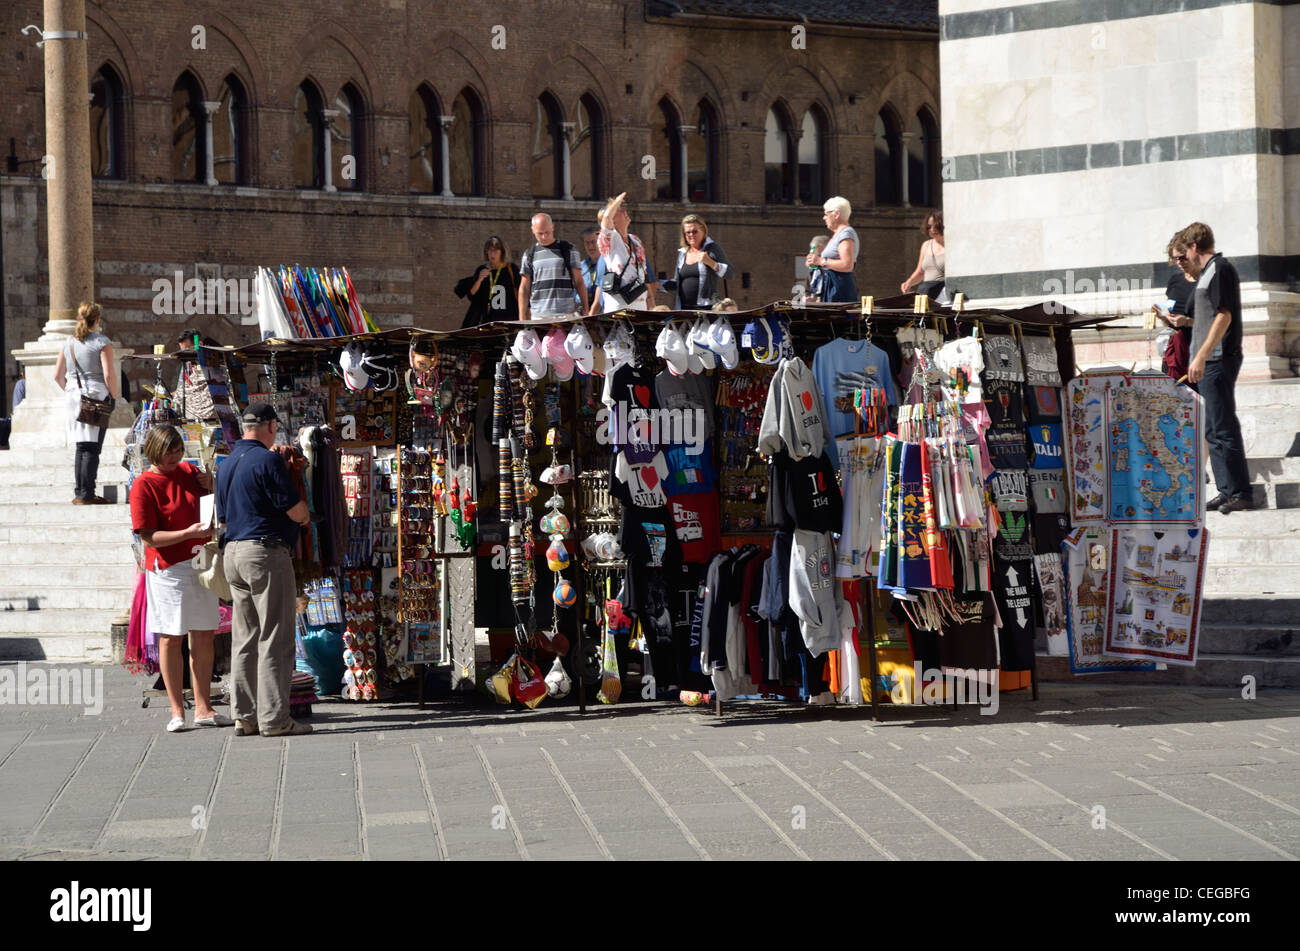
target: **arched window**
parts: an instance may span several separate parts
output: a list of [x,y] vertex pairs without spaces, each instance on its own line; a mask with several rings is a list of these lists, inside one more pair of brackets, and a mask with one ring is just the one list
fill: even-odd
[[304,188],[321,188],[324,184],[324,151],[323,98],[313,83],[306,81],[297,88],[295,95],[293,127],[293,156],[295,185]]
[[661,100],[652,112],[650,119],[651,151],[655,162],[654,199],[679,203],[682,195],[681,119],[677,110],[670,100],[666,98]]
[[453,123],[449,131],[449,144],[451,176],[451,189],[454,194],[474,196],[484,194],[483,153],[483,139],[486,120],[485,113],[479,97],[471,88],[465,88],[455,99],[452,109]]
[[427,194],[440,194],[442,190],[442,138],[440,126],[440,109],[435,95],[427,85],[422,84],[412,93],[408,107],[409,139],[409,191]]
[[765,123],[764,159],[765,179],[765,201],[769,203],[792,203],[795,197],[791,172],[792,164],[791,134],[789,124],[784,112],[773,107],[768,110]]
[[913,206],[936,207],[941,204],[941,193],[938,125],[927,107],[922,107],[912,119],[907,147],[909,201]]
[[206,124],[201,92],[197,81],[192,74],[185,72],[177,79],[172,91],[172,173],[174,182],[203,182],[206,175]]
[[874,132],[875,198],[877,205],[901,205],[903,201],[901,188],[902,168],[901,129],[896,112],[887,104],[878,114],[875,120]]
[[603,182],[604,118],[600,105],[591,94],[586,94],[579,100],[570,156],[572,194],[577,199],[601,200],[604,196]]
[[330,121],[332,176],[332,183],[338,190],[363,191],[365,187],[364,147],[363,136],[364,101],[356,87],[349,83],[343,86],[336,97],[332,108],[338,113]]
[[819,109],[812,107],[803,116],[798,147],[798,194],[800,202],[821,205],[829,196],[826,191],[824,130],[825,124]]
[[104,64],[91,79],[90,130],[91,170],[94,177],[114,179],[124,177],[124,96],[123,85],[116,72],[110,65]]
[[696,203],[713,203],[719,200],[718,189],[719,147],[721,130],[716,110],[706,98],[698,103],[693,130],[687,140],[687,194],[690,201]]
[[241,81],[233,74],[226,77],[221,86],[218,95],[220,106],[213,118],[213,160],[214,176],[218,182],[225,184],[246,184],[249,164],[248,99]]
[[561,149],[562,121],[562,112],[554,97],[545,92],[535,101],[535,117],[533,135],[531,177],[533,198],[563,198],[563,173]]

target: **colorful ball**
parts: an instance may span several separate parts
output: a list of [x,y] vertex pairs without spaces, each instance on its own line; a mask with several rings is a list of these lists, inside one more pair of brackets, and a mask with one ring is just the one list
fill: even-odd
[[570,562],[570,557],[566,547],[565,547],[562,542],[553,542],[546,550],[546,557],[550,570],[557,572],[563,570],[569,566]]
[[577,597],[576,588],[569,582],[565,580],[561,580],[556,586],[553,593],[553,599],[556,604],[562,607],[571,607],[576,603]]

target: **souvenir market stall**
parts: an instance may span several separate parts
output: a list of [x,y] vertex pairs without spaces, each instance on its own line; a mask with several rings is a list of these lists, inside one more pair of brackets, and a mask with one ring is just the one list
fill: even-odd
[[[670,697],[692,705],[758,696],[830,705],[955,701],[972,689],[1034,689],[1035,635],[1080,671],[1156,663],[1193,663],[1205,539],[1199,481],[1199,401],[1184,386],[1129,371],[1077,374],[1069,331],[1101,322],[1051,303],[1010,313],[937,308],[910,296],[858,305],[771,305],[748,313],[629,312],[597,318],[495,323],[459,331],[389,330],[330,337],[275,337],[242,349],[198,347],[176,355],[247,379],[213,400],[270,401],[284,419],[285,453],[315,516],[297,559],[310,629],[334,625],[343,696],[369,701],[414,678],[422,700],[428,666],[443,669],[451,691],[481,691],[530,706],[572,693],[578,705]],[[489,631],[492,663],[476,664],[475,629]]]

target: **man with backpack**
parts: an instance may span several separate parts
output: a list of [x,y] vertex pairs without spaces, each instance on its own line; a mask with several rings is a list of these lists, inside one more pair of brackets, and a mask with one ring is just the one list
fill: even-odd
[[575,292],[581,303],[581,314],[586,314],[589,305],[586,286],[580,267],[580,257],[576,248],[568,242],[556,238],[552,218],[543,212],[532,217],[531,230],[536,243],[524,252],[520,263],[519,312],[521,320],[571,316],[575,314]]

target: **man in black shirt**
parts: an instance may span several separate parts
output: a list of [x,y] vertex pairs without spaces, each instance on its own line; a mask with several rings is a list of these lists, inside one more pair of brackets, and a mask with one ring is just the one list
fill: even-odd
[[1240,281],[1236,268],[1215,249],[1214,235],[1208,225],[1196,221],[1181,231],[1179,243],[1185,247],[1191,275],[1197,279],[1192,299],[1191,315],[1193,319],[1188,380],[1197,386],[1205,404],[1207,442],[1218,494],[1206,507],[1224,514],[1253,508],[1249,476],[1240,426],[1235,409],[1235,385],[1242,362],[1242,323]]

